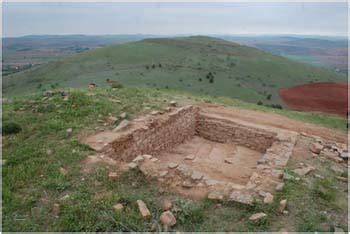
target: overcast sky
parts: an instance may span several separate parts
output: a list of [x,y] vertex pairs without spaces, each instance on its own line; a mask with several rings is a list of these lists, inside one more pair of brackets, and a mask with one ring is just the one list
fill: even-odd
[[310,3],[182,3],[3,3],[3,37],[35,34],[157,34],[165,35],[180,34],[296,34],[329,35],[347,35],[347,3]]

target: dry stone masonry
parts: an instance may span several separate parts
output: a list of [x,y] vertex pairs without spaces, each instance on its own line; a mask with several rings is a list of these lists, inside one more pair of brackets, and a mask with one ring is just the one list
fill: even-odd
[[[185,106],[164,114],[158,112],[139,119],[131,121],[127,127],[120,130],[100,133],[86,140],[89,145],[97,151],[102,152],[124,165],[129,169],[138,167],[147,177],[154,177],[166,188],[190,196],[192,189],[197,194],[204,195],[211,199],[226,200],[249,204],[258,201],[269,203],[273,202],[273,192],[280,187],[283,176],[283,169],[290,157],[296,141],[297,133],[288,131],[270,128],[269,129],[202,112],[200,108],[195,106]],[[215,177],[215,172],[210,174],[210,168],[198,169],[197,163],[201,158],[201,153],[184,155],[181,161],[164,161],[162,155],[173,152],[181,154],[182,150],[180,146],[185,142],[190,142],[193,139],[204,139],[217,144],[224,149],[243,147],[247,148],[247,157],[253,153],[261,156],[254,164],[253,174],[238,181],[227,176],[221,180]],[[235,154],[230,158],[222,158],[219,147],[214,160],[222,160],[222,166],[236,168]],[[215,171],[221,168],[214,168]]]

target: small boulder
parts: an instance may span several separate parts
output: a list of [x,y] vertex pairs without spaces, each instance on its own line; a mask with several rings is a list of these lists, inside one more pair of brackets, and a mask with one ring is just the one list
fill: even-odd
[[124,112],[119,115],[119,116],[121,119],[125,119],[127,116],[128,115]]
[[265,204],[271,204],[273,201],[274,196],[270,193],[266,193],[266,194],[263,201]]
[[282,191],[284,186],[284,183],[278,183],[276,186],[276,191]]
[[223,194],[218,191],[213,191],[208,194],[208,199],[213,200],[223,200],[224,198]]
[[319,154],[323,148],[323,145],[319,143],[315,142],[316,143],[311,143],[310,146],[310,151],[314,153]]
[[149,160],[150,158],[151,160],[153,156],[151,155],[145,154],[141,156],[144,156],[142,157]]
[[173,101],[170,102],[170,105],[176,107],[177,106],[177,102],[173,100]]
[[164,226],[170,227],[175,225],[176,223],[176,219],[172,212],[168,211],[166,211],[162,213],[160,217],[160,220]]
[[154,157],[149,160],[154,163],[158,161],[159,161],[159,159]]
[[112,131],[118,131],[126,128],[130,123],[128,120],[124,120],[120,122],[120,124]]
[[183,180],[182,187],[187,188],[192,188],[194,186],[192,182],[188,180],[185,180],[184,182]]
[[144,157],[142,155],[138,155],[137,157],[133,159],[133,162],[138,163],[139,163],[143,161],[144,161]]
[[141,200],[137,200],[137,203],[140,213],[144,219],[147,219],[151,217],[151,214],[145,203]]
[[128,164],[128,168],[130,169],[134,169],[138,167],[138,164],[134,162],[132,162]]
[[279,204],[278,210],[280,213],[284,213],[282,212],[286,209],[287,205],[287,199],[282,199],[284,200],[281,200]]
[[204,175],[202,173],[195,171],[194,171],[191,176],[192,179],[195,180],[201,180],[202,179]]
[[166,211],[171,210],[172,206],[173,206],[171,201],[167,199],[166,198],[163,202],[163,210]]
[[178,167],[178,163],[169,163],[168,166],[170,169],[174,169],[174,168]]
[[152,111],[151,114],[153,115],[157,115],[161,112],[157,111]]
[[265,213],[259,212],[261,213],[258,213],[254,214],[249,217],[249,220],[253,221],[257,221],[262,219],[263,218],[267,216]]
[[107,122],[111,124],[115,124],[118,120],[118,118],[111,116],[110,115],[107,119]]
[[196,156],[192,154],[188,155],[185,157],[185,160],[194,160]]
[[109,172],[108,176],[109,180],[113,181],[117,180],[118,176],[119,175],[115,172]]
[[345,160],[348,160],[349,156],[349,153],[346,151],[344,151],[338,156]]
[[72,128],[70,128],[66,130],[67,137],[71,137],[72,136],[72,132],[73,132]]
[[117,212],[118,212],[122,211],[124,207],[123,204],[119,203],[117,203],[117,204],[113,206],[114,210]]

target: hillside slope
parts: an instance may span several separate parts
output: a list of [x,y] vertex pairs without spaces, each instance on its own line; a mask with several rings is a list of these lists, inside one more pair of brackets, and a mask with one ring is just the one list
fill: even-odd
[[[36,68],[3,78],[3,91],[5,95],[14,95],[25,92],[31,92],[54,87],[85,87],[91,81],[101,86],[107,86],[106,79],[115,80],[127,85],[159,88],[164,89],[179,89],[195,93],[216,96],[227,96],[255,103],[259,101],[266,103],[282,103],[277,93],[280,88],[293,86],[314,81],[344,81],[347,77],[338,75],[329,71],[293,61],[261,51],[257,49],[210,37],[195,36],[195,37],[160,39],[146,39],[141,41],[107,47],[86,52],[70,57],[58,62],[52,62],[44,66]],[[267,97],[271,94],[271,100]]]

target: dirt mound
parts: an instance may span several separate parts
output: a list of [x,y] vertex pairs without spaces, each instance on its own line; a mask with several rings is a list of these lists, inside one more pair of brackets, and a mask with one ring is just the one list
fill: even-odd
[[315,83],[302,85],[289,88],[279,89],[279,95],[283,100],[289,107],[297,110],[308,111],[315,111],[328,113],[335,114],[343,116],[347,116],[348,106],[348,83],[341,83],[325,82],[323,83]]

